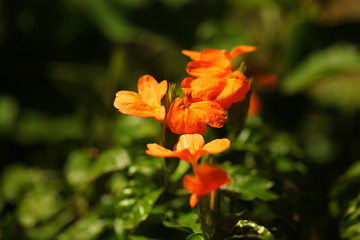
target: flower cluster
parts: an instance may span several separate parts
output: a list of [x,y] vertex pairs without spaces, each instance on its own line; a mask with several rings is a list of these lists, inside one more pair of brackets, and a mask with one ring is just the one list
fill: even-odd
[[168,90],[166,79],[159,83],[150,75],[141,76],[138,81],[138,93],[127,91],[118,91],[113,105],[121,112],[141,117],[153,117],[167,127],[175,134],[180,135],[177,143],[172,150],[166,148],[158,144],[153,143],[147,145],[146,153],[153,156],[169,158],[176,157],[189,162],[192,166],[194,175],[185,175],[183,186],[192,193],[189,206],[193,207],[197,204],[198,198],[218,189],[223,185],[230,183],[230,179],[222,168],[199,162],[200,157],[204,155],[223,152],[230,147],[229,139],[217,139],[205,144],[202,136],[207,129],[207,125],[217,128],[223,127],[227,118],[227,111],[232,104],[243,100],[250,89],[250,83],[242,72],[232,69],[233,59],[242,54],[257,50],[252,46],[237,46],[230,51],[214,49],[207,49],[199,52],[185,50],[181,52],[191,59],[186,68],[187,73],[191,76],[182,80],[181,87],[184,97],[176,97],[166,111],[161,102]]

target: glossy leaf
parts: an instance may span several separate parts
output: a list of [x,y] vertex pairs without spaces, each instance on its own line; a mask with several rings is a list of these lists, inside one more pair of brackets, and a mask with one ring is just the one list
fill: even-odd
[[73,224],[66,228],[64,232],[59,235],[58,240],[91,240],[95,239],[102,233],[105,228],[106,224],[104,220],[100,219],[97,215],[93,214],[89,214],[81,218]]
[[198,233],[201,231],[199,221],[199,217],[197,213],[192,211],[192,212],[180,214],[178,218],[175,219],[168,216],[165,217],[163,221],[163,225],[167,227],[174,228],[184,231],[192,233]]
[[152,209],[154,204],[159,197],[163,191],[163,189],[158,189],[147,194],[141,197],[131,198],[126,198],[121,200],[118,204],[119,216],[123,221],[123,229],[132,229],[136,227],[141,222],[145,220],[148,216]]
[[349,205],[345,213],[345,215],[341,223],[340,230],[340,234],[342,239],[351,240],[359,240],[360,238],[360,194],[358,194],[357,198],[354,199],[350,201]]
[[88,175],[89,180],[92,181],[101,176],[110,172],[122,170],[130,164],[130,156],[129,156],[127,151],[124,149],[120,147],[115,147],[117,148],[110,149],[100,154],[100,156],[96,159],[94,164],[90,167]]
[[204,236],[202,235],[204,234],[199,233],[195,233],[190,235],[184,240],[205,240]]
[[250,239],[259,240],[275,240],[275,239],[271,232],[266,228],[265,227],[251,221],[245,220],[239,220],[233,229],[233,233],[234,233],[229,239],[242,239],[246,240]]
[[240,197],[244,200],[252,200],[256,198],[263,200],[274,200],[279,196],[270,190],[274,183],[259,175],[255,169],[251,169],[247,168],[237,165],[238,166],[232,166],[226,163],[225,167],[232,181],[232,183],[222,188],[240,194]]

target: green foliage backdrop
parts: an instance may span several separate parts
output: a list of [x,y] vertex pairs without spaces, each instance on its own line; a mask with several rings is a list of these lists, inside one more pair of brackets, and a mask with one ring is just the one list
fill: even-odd
[[[220,155],[224,166],[235,183],[221,190],[224,202],[223,211],[232,209],[236,215],[231,223],[225,222],[223,227],[233,234],[226,239],[335,239],[360,240],[360,34],[360,6],[357,0],[303,1],[269,0],[65,0],[42,1],[24,0],[15,1],[4,0],[0,3],[0,144],[0,239],[121,240],[184,239],[193,240],[203,239],[196,211],[188,206],[188,194],[181,186],[181,178],[188,170],[188,166],[180,165],[171,177],[174,190],[168,195],[162,187],[163,169],[161,159],[145,155],[145,144],[159,141],[160,126],[153,120],[120,114],[113,106],[115,94],[120,89],[135,90],[138,77],[149,73],[159,80],[165,79],[178,83],[186,76],[185,69],[188,59],[180,53],[182,49],[201,50],[208,48],[229,49],[237,45],[254,45],[259,49],[246,58],[248,75],[252,77],[254,85],[266,75],[277,75],[277,86],[253,87],[263,103],[259,115],[248,117],[242,131],[234,139],[230,151]],[[232,205],[226,200],[231,197],[239,200]],[[221,131],[212,131],[210,135],[221,136]]]

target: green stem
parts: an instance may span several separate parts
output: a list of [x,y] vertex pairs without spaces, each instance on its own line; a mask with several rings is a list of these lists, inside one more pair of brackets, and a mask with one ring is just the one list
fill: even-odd
[[220,238],[220,234],[218,226],[219,212],[219,204],[217,191],[214,191],[209,194],[206,195],[199,198],[199,202],[198,202],[201,225],[201,228],[204,236],[206,240],[219,240]]

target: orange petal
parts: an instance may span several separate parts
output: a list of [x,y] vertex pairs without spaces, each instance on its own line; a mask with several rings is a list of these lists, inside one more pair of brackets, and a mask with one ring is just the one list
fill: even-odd
[[211,101],[198,101],[200,102],[195,102],[191,104],[189,108],[190,108],[193,113],[193,115],[197,115],[203,121],[204,121],[209,125],[213,127],[220,128],[225,124],[227,116],[225,111],[218,103]]
[[203,137],[199,134],[184,134],[179,137],[179,140],[176,146],[176,151],[181,151],[184,149],[188,149],[191,154],[194,154],[201,149],[204,145],[204,141]]
[[139,94],[145,103],[155,108],[161,106],[161,100],[166,93],[167,89],[167,81],[165,80],[160,83],[159,83],[150,75],[145,75],[141,77],[140,77],[138,81],[138,88]]
[[257,48],[258,47],[243,45],[238,46],[234,47],[230,53],[230,57],[233,58],[243,54],[246,53],[255,51]]
[[180,98],[176,98],[172,104],[167,115],[167,121],[168,125],[172,132],[179,134],[196,133],[203,134],[206,130],[206,122],[199,116],[191,110],[186,106],[185,107],[184,99]]
[[193,176],[189,175],[185,175],[183,179],[183,184],[184,188],[193,193],[197,194],[200,190],[202,186],[201,187],[201,183],[198,177]]
[[187,80],[187,87],[191,90],[191,94],[194,99],[208,100],[212,101],[215,100],[225,86],[226,82],[222,79],[206,78],[205,79],[201,78],[196,78],[198,79]]
[[116,97],[114,102],[114,106],[121,112],[125,114],[128,114],[143,117],[152,117],[154,112],[154,109],[145,103],[137,93],[129,91],[120,91],[116,93]]
[[148,155],[160,157],[174,157],[177,155],[174,152],[168,149],[167,149],[160,145],[155,143],[150,143],[152,144],[147,144],[147,148],[146,152]]
[[187,50],[182,50],[181,52],[185,55],[189,57],[191,58],[189,59],[196,61],[200,60],[200,57],[201,53],[199,52]]
[[[196,167],[195,171],[196,175],[200,177],[200,182],[202,182],[204,186],[201,186],[208,191],[207,192],[207,193],[211,192],[211,191],[219,189],[222,185],[227,184],[229,184],[231,181],[228,176],[225,170],[220,167],[207,164],[201,164]],[[198,194],[198,196],[202,196],[200,195]]]
[[201,53],[200,61],[204,61],[207,62],[212,63],[212,64],[225,69],[231,70],[231,59],[229,54],[226,50],[210,49],[205,49],[207,50],[203,50]]
[[245,75],[238,71],[234,71],[233,76],[233,78],[229,79],[226,85],[222,91],[218,96],[216,100],[226,111],[233,103],[243,100],[246,94],[250,89],[250,84]]
[[214,63],[203,61],[193,61],[187,64],[186,70],[188,74],[195,77],[210,78],[224,78],[227,74],[228,76],[228,70],[226,69],[213,64]]
[[254,93],[252,93],[250,99],[249,107],[248,111],[248,115],[251,116],[258,114],[261,111],[262,105],[260,98]]
[[189,203],[192,209],[193,208],[194,208],[198,202],[198,198],[196,194],[191,194],[190,198]]
[[203,150],[208,152],[209,153],[219,153],[224,151],[230,148],[230,140],[225,138],[223,139],[216,139],[204,145]]

